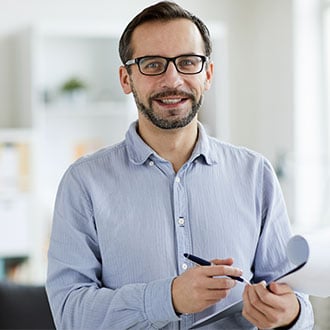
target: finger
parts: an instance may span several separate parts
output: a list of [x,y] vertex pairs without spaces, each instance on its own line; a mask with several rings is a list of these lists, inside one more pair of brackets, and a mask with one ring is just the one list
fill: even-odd
[[259,300],[258,296],[255,291],[255,290],[256,289],[251,286],[251,288],[245,287],[245,289],[243,293],[243,306],[242,315],[248,320],[252,323],[259,326],[262,329],[264,324],[265,325],[267,321],[267,317],[263,312],[256,308],[256,306],[255,302]]
[[272,317],[273,313],[277,311],[272,306],[265,303],[265,295],[273,295],[266,289],[266,283],[263,281],[257,284],[245,287],[244,294],[244,299],[243,316],[247,318],[248,320],[262,329],[271,327]]
[[[281,324],[286,324],[295,319],[299,312],[299,303],[293,291],[288,294],[277,295],[268,290],[264,281],[255,285],[245,287],[243,294],[244,305],[242,314],[251,322],[260,328],[273,328]],[[291,290],[286,284],[278,290]],[[278,283],[274,283],[275,287]]]
[[199,290],[229,290],[236,285],[236,281],[228,277],[222,276],[223,277],[213,276],[209,275],[215,273],[207,270],[208,266],[203,267],[196,267],[186,272],[195,273],[191,279],[190,283],[193,288]]
[[226,298],[229,294],[230,293],[230,289],[215,289],[213,290],[207,290],[202,294],[201,299],[205,300],[206,301],[212,301],[217,302],[222,299]]
[[273,309],[274,301],[275,297],[267,288],[266,283],[267,282],[263,281],[253,286],[255,287],[255,291],[258,297],[256,303],[258,303],[258,307],[264,312],[267,313],[269,312],[269,308]]
[[204,266],[203,268],[205,272],[206,275],[209,276],[213,277],[216,276],[241,276],[243,273],[241,269],[234,267],[226,265],[215,265],[213,266]]
[[232,258],[229,258],[225,259],[215,259],[211,260],[212,264],[217,265],[226,265],[231,266],[233,264],[234,260]]
[[[267,287],[265,285],[264,287],[259,285],[256,286],[256,291],[260,299],[260,301],[265,305],[261,308],[266,308],[263,310],[268,313],[272,313],[275,309],[281,310],[284,308],[283,303],[282,296],[289,294],[295,297],[295,293],[290,289],[290,287],[284,284],[282,285],[275,283],[272,284]],[[270,290],[272,288],[275,290],[281,290],[282,294],[278,294]],[[266,310],[267,305],[268,309]]]
[[[199,267],[194,269],[196,273],[194,277],[195,281],[194,281],[197,286],[201,288],[212,290],[230,289],[234,287],[236,285],[236,281],[227,276],[219,275],[222,271],[221,272],[217,271],[215,272],[211,269],[206,269],[212,267],[206,266],[204,267]],[[198,281],[196,280],[199,279]]]
[[212,278],[209,284],[208,289],[213,290],[229,290],[236,286],[236,281],[232,279],[226,277],[223,277],[219,278]]
[[269,289],[270,291],[277,295],[282,295],[292,293],[294,293],[292,289],[287,285],[283,283],[278,283],[272,282],[271,284],[270,282]]
[[215,290],[217,291],[212,291],[212,293],[206,300],[206,301],[211,303],[214,304],[222,300],[223,299],[227,298],[230,292],[230,290]]
[[231,289],[236,285],[235,281],[228,278],[208,278],[208,279],[204,281],[204,288],[200,290],[199,289],[200,300],[203,301],[207,301],[208,303],[212,302],[215,303],[225,298],[229,295]]
[[259,283],[251,286],[247,286],[246,289],[248,297],[248,299],[252,307],[256,310],[265,315],[269,314],[273,309],[274,302],[272,299],[273,295],[266,287],[266,283],[263,281]]

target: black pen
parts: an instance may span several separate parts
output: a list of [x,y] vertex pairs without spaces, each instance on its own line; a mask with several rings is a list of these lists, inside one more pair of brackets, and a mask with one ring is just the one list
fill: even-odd
[[[199,257],[192,255],[193,254],[184,253],[184,257],[185,257],[191,261],[201,266],[211,266],[212,264],[211,262],[203,259]],[[244,283],[250,284],[250,282],[246,279],[243,277],[239,277],[228,275],[226,275],[226,276],[243,283],[246,282]]]

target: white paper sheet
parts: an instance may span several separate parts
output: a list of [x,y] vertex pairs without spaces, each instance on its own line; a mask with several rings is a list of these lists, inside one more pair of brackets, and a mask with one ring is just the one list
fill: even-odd
[[278,280],[279,283],[286,283],[291,286],[294,290],[300,291],[310,295],[322,297],[330,297],[330,228],[302,236],[298,235],[291,238],[287,247],[287,253],[290,260],[294,265],[299,265],[306,262],[304,266],[295,272]]

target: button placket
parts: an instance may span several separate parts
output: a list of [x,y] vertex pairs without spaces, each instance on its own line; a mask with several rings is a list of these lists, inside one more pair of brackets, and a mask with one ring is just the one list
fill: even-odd
[[188,210],[187,192],[184,183],[183,176],[185,168],[184,168],[175,176],[173,184],[174,210],[175,224],[175,228],[177,247],[178,273],[180,274],[184,272],[188,269],[188,263],[184,257],[184,253],[191,250],[191,237],[190,228],[187,222]]

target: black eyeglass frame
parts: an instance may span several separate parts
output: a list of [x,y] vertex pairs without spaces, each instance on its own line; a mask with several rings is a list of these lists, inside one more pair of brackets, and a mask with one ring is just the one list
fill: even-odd
[[[156,55],[149,55],[131,59],[125,62],[125,66],[127,67],[134,64],[138,64],[137,65],[141,74],[148,76],[157,76],[162,74],[166,72],[169,64],[171,62],[173,63],[177,71],[178,72],[182,74],[188,75],[192,75],[199,74],[204,68],[205,63],[209,62],[209,57],[204,55],[190,54],[184,54],[174,57],[167,57]],[[178,69],[176,62],[177,59],[183,57],[190,57],[188,56],[192,56],[200,58],[202,63],[200,70],[196,72],[192,73],[183,72]],[[144,59],[148,59],[149,58],[159,58],[164,59],[166,60],[166,64],[163,71],[159,73],[153,74],[149,74],[142,71],[140,66],[140,62]]]

